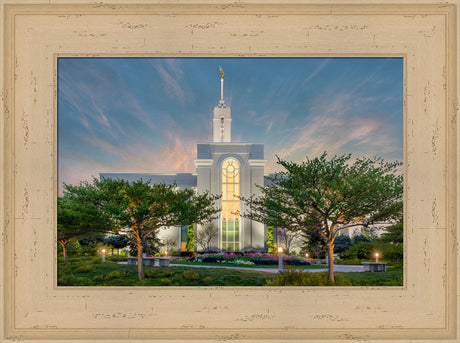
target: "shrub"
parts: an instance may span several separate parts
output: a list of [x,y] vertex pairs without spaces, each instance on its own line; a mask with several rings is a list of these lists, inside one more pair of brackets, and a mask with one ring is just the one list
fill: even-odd
[[175,273],[170,269],[166,269],[162,271],[162,275],[166,277],[169,277],[173,275]]
[[182,275],[183,275],[184,279],[191,281],[195,281],[199,279],[199,275],[198,273],[191,270],[186,270],[188,271],[184,271]]
[[202,258],[202,262],[205,263],[220,263],[225,262],[225,258],[221,256],[210,256]]
[[74,284],[72,285],[77,286],[90,286],[94,285],[94,283],[91,279],[84,277],[77,277]]
[[257,265],[276,265],[278,264],[278,260],[270,259],[254,259],[252,262]]
[[72,274],[65,274],[63,275],[58,277],[58,285],[61,286],[71,286],[75,284],[77,278]]
[[396,268],[402,268],[403,266],[403,262],[392,261],[387,264],[390,265]]
[[283,260],[283,263],[287,265],[291,265],[298,266],[305,265],[309,264],[307,262],[303,260],[293,259],[285,259],[287,260]]
[[177,273],[175,275],[174,273],[173,279],[174,283],[178,285],[182,279],[183,279],[181,274]]
[[403,280],[402,278],[399,278],[395,279],[385,282],[384,286],[399,286],[403,285]]
[[94,283],[91,279],[83,277],[75,277],[75,275],[71,274],[66,274],[58,278],[58,286],[90,286],[94,285]]
[[186,239],[186,251],[190,252],[194,252],[194,229],[193,224],[190,224],[188,228]]
[[98,256],[91,258],[88,262],[88,263],[93,264],[98,264],[102,263],[102,258],[99,256]]
[[209,276],[208,276],[204,278],[203,281],[204,283],[208,284],[212,283],[212,278]]
[[127,271],[121,272],[117,271],[113,271],[105,275],[104,279],[107,280],[111,280],[116,279],[123,278],[129,275]]
[[78,267],[73,271],[76,273],[86,273],[91,272],[97,269],[94,266],[90,265],[83,265]]
[[73,256],[80,255],[82,252],[82,248],[78,241],[72,241],[68,243],[67,248],[67,253],[69,256]]
[[172,284],[172,280],[171,280],[167,278],[163,278],[161,279],[160,280],[160,284],[164,286],[168,286]]
[[148,278],[155,278],[159,276],[159,270],[157,269],[151,270],[145,269],[144,272],[144,276]]
[[110,255],[112,256],[107,256],[106,259],[107,261],[118,262],[126,261],[128,259],[124,256]]
[[375,249],[375,244],[368,242],[363,242],[363,241],[353,245],[351,248],[349,248],[347,253],[349,258],[352,259],[356,258],[357,259],[370,259],[372,258],[372,254]]
[[335,283],[331,282],[328,277],[328,272],[311,273],[307,272],[286,271],[278,274],[276,279],[272,281],[268,281],[266,285],[269,286],[352,286],[351,282],[343,276],[339,274],[335,274]]
[[240,265],[254,265],[255,263],[249,260],[237,259],[235,259],[235,260],[230,263],[232,263]]
[[269,253],[273,253],[275,252],[274,243],[274,230],[273,226],[269,226],[267,232],[267,237],[268,237],[266,245],[268,246],[267,251]]
[[403,244],[399,243],[397,244],[389,244],[385,246],[384,253],[385,257],[387,260],[398,261],[402,261],[403,259]]
[[[278,259],[258,258],[260,259],[251,259],[251,260],[254,264],[261,265],[278,265]],[[283,259],[283,265],[298,266],[306,265],[311,264],[311,262],[309,263],[303,260],[301,260],[292,258],[290,259]]]
[[94,277],[93,280],[93,281],[98,282],[104,282],[122,278],[126,277],[130,274],[126,271],[122,272],[117,271],[113,271],[105,275],[99,275]]

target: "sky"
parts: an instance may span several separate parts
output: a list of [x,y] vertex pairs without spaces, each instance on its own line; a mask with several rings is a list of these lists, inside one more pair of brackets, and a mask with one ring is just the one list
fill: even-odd
[[58,58],[58,179],[60,192],[63,183],[74,184],[97,177],[102,173],[162,173],[195,172],[193,161],[196,157],[196,142],[212,142],[212,113],[220,98],[220,65],[224,71],[224,101],[232,108],[232,142],[265,143],[266,174],[282,169],[276,163],[275,154],[284,159],[299,162],[319,156],[326,150],[329,156],[351,153],[353,157],[376,156],[392,161],[403,161],[403,58]]

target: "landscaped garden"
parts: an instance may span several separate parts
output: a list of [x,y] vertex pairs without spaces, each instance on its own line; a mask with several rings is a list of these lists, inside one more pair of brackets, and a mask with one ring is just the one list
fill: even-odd
[[[358,159],[350,165],[351,155],[336,156],[328,160],[325,152],[321,157],[298,164],[278,159],[286,171],[271,179],[272,185],[260,188],[262,196],[241,199],[251,211],[239,214],[244,218],[265,224],[267,228],[265,245],[256,247],[230,244],[236,252],[224,252],[230,249],[228,243],[218,243],[224,232],[215,224],[222,210],[215,206],[222,195],[198,194],[192,189],[178,189],[175,185],[153,184],[140,180],[132,182],[100,178],[74,186],[64,184],[64,195],[58,198],[58,250],[60,257],[58,263],[58,286],[130,286],[141,285],[164,286],[335,286],[403,286],[403,253],[402,176],[394,173],[400,162],[387,163],[379,159]],[[159,238],[159,229],[172,226],[186,228],[186,242],[171,238]],[[237,238],[236,225],[232,230],[225,233],[227,241]],[[114,249],[124,249],[123,256],[112,256]],[[350,231],[358,227],[361,232],[350,237]],[[384,272],[367,274],[364,270]],[[376,234],[376,229],[384,231]]]
[[[278,268],[279,258],[277,254],[261,253],[240,253],[229,252],[225,253],[211,253],[199,254],[182,261],[173,261],[172,264],[195,265],[226,266],[233,267],[237,266],[249,268]],[[312,265],[311,262],[297,256],[287,255],[289,256],[283,256],[283,265],[292,267],[306,269],[325,268],[325,266],[317,265]]]
[[[190,261],[174,262],[168,267],[144,266],[144,280],[138,281],[137,265],[119,264],[127,260],[124,256],[107,256],[105,263],[100,256],[87,256],[69,257],[66,264],[63,258],[59,258],[58,265],[58,286],[231,286],[353,286],[403,286],[403,269],[396,267],[390,268],[384,273],[369,273],[335,272],[336,279],[334,284],[329,280],[327,271],[316,272],[298,271],[302,269],[311,269],[326,268],[326,265],[284,265],[284,271],[280,273],[274,272],[273,268],[279,267],[272,264],[245,265],[236,263],[206,262]],[[272,268],[272,272],[253,270],[253,268]],[[205,256],[196,260],[205,260],[210,256]],[[223,267],[238,267],[236,268],[221,268]],[[239,256],[240,260],[245,261]]]
[[63,259],[60,259],[58,265],[58,285],[61,286],[224,286],[228,285],[237,286],[263,286],[269,281],[276,279],[276,274],[251,270],[241,270],[218,268],[197,268],[181,266],[160,267],[144,266],[144,280],[138,281],[137,266],[135,265],[120,264],[107,258],[106,262],[102,262],[101,257],[70,257],[68,265],[64,263]]

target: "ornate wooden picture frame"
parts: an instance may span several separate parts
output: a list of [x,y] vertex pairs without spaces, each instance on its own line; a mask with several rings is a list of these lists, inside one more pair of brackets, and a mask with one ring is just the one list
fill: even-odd
[[[117,341],[135,340],[189,342],[194,340],[251,342],[280,341],[313,342],[320,339],[330,342],[349,340],[388,340],[402,342],[424,339],[429,341],[458,340],[460,336],[457,310],[459,273],[457,202],[458,198],[457,161],[458,68],[458,2],[426,3],[410,0],[396,4],[383,1],[358,1],[348,4],[328,2],[317,4],[309,0],[284,3],[240,2],[180,1],[170,4],[153,1],[117,1],[94,3],[77,3],[68,0],[43,3],[32,0],[4,0],[1,7],[3,52],[2,97],[4,112],[0,122],[2,132],[1,229],[3,260],[0,276],[2,315],[0,337],[6,342],[27,340],[57,342],[71,339]],[[57,112],[56,100],[57,82],[56,62],[59,56],[368,56],[396,56],[404,58],[404,102],[405,250],[403,287],[141,287],[56,287]]]

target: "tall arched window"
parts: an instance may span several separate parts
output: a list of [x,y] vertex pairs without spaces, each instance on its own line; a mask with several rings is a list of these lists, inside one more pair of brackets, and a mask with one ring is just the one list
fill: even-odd
[[239,250],[239,203],[240,169],[239,163],[236,159],[230,158],[224,161],[222,165],[222,249],[225,250],[235,251]]

